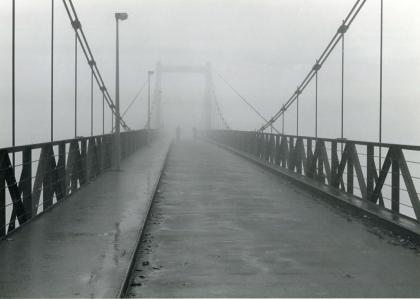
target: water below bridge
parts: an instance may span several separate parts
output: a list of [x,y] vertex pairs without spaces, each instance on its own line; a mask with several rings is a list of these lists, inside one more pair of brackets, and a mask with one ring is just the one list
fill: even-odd
[[[120,295],[128,272],[131,277],[126,295],[140,297],[358,297],[420,297],[420,254],[415,246],[402,246],[400,237],[372,224],[362,216],[353,216],[283,179],[269,171],[217,146],[200,141],[180,141],[173,144],[165,162],[169,141],[158,141],[153,145],[140,151],[122,163],[122,171],[106,173],[53,209],[20,228],[0,243],[0,297],[114,297]],[[161,174],[160,183],[148,217],[148,209]],[[133,271],[127,270],[134,259]]]

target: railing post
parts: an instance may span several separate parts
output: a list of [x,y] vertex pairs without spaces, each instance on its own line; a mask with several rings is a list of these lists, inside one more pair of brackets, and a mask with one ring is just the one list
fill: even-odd
[[126,143],[125,158],[129,156],[131,153],[131,135],[129,131],[127,134],[126,132]]
[[107,144],[108,140],[107,136],[102,136],[101,149],[102,147],[102,172],[109,167],[108,166],[108,159],[107,161],[108,149]]
[[65,158],[66,152],[66,144],[61,142],[58,146],[59,150],[57,166],[57,169],[58,175],[57,175],[59,182],[56,182],[62,187],[58,190],[61,190],[61,194],[57,194],[57,200],[61,199],[65,197],[66,197],[67,192],[66,187],[67,189],[66,182],[66,156]]
[[255,155],[255,140],[254,136],[255,134],[254,132],[250,132],[248,135],[249,150],[249,154],[254,155]]
[[44,210],[52,206],[53,202],[53,188],[52,183],[53,185],[52,176],[52,171],[53,171],[50,166],[50,159],[55,159],[53,150],[52,145],[47,145],[41,150],[45,150],[46,157],[43,161],[39,161],[39,163],[43,163],[42,168],[46,170],[44,174],[43,183],[43,208]]
[[98,158],[97,156],[98,170],[98,174],[101,174],[103,171],[103,147],[102,145],[103,137],[98,137],[96,138],[97,142],[97,152]]
[[270,155],[271,155],[270,163],[274,165],[276,164],[276,135],[272,133],[271,134],[271,151]]
[[129,156],[130,156],[131,152],[131,137],[132,137],[130,132],[129,131],[126,135],[126,147],[125,158]]
[[81,175],[82,179],[80,184],[82,185],[88,182],[89,177],[88,176],[87,157],[87,143],[86,139],[82,139],[84,140],[81,140]]
[[391,197],[392,201],[391,208],[393,212],[399,213],[400,209],[400,169],[397,158],[393,154],[392,161],[392,181],[391,185],[392,187]]
[[312,162],[313,158],[312,145],[312,139],[308,138],[307,141],[307,149],[306,166],[306,176],[312,178],[313,176]]
[[269,162],[270,158],[271,144],[271,137],[270,135],[266,133],[265,136],[265,144],[264,142],[265,148],[265,161],[268,162]]
[[254,132],[250,132],[249,135],[249,140],[250,154],[252,155],[256,155],[256,148],[255,143],[256,145],[255,137],[256,133]]
[[127,134],[121,134],[122,142],[123,142],[122,146],[123,148],[122,152],[121,159],[125,159],[126,156],[127,158],[127,148],[128,143],[127,140],[128,142]]
[[130,135],[130,156],[133,152],[134,154],[135,148],[136,150],[135,145],[135,135],[136,134],[132,133]]
[[280,165],[280,149],[281,151],[280,144],[280,138],[281,138],[279,134],[278,133],[275,137],[275,165]]
[[265,133],[261,133],[260,138],[260,157],[263,161],[265,158]]
[[98,137],[94,137],[93,140],[94,149],[93,162],[93,171],[94,177],[100,176],[99,175],[101,171],[101,147],[100,138]]
[[374,147],[372,144],[368,144],[367,147],[367,159],[366,157],[367,165],[367,176],[366,180],[367,184],[367,200],[371,200],[373,194],[374,186],[374,174],[375,170],[374,159]]
[[131,132],[130,131],[127,135],[127,144],[128,144],[127,148],[128,148],[127,150],[126,157],[130,156],[132,154],[133,150],[133,136]]
[[350,143],[348,143],[344,146],[348,146],[349,150],[348,154],[347,167],[347,192],[351,194],[353,194],[354,190],[353,185],[354,187],[354,176],[353,157],[353,145]]
[[4,160],[4,155],[8,155],[8,153],[6,152],[1,152],[0,150],[0,237],[4,236],[6,233],[6,193],[5,172],[3,160]]
[[30,147],[23,149],[22,156],[22,163],[23,165],[21,178],[21,185],[20,185],[22,193],[23,202],[26,214],[28,219],[32,217],[33,206],[32,201],[32,154],[31,156],[32,151]]
[[127,143],[127,138],[126,134],[121,134],[121,155],[120,160],[124,159],[126,157]]
[[263,133],[257,133],[257,156],[258,158],[262,158],[263,156],[263,145],[262,147],[263,141]]
[[255,151],[254,155],[259,158],[260,150],[260,143],[259,139],[260,133],[256,132],[255,135]]
[[103,141],[104,155],[103,160],[104,158],[104,169],[111,167],[112,163],[112,139],[111,134],[104,136]]
[[76,157],[77,157],[76,150],[77,152],[79,147],[77,141],[72,141],[69,146],[69,153],[67,157],[66,178],[66,195],[70,195],[69,194],[74,192],[75,190],[75,186],[77,183],[77,177],[76,172],[80,164]]
[[86,165],[86,176],[88,181],[90,181],[93,177],[93,163],[94,149],[93,138],[89,138],[87,142],[87,146]]
[[281,144],[282,156],[281,160],[282,160],[281,166],[286,169],[289,156],[289,150],[287,137],[283,136],[282,137]]
[[338,170],[339,164],[337,152],[337,142],[335,141],[331,141],[331,176],[330,181],[332,186],[337,188],[339,187]]
[[290,136],[289,139],[289,146],[288,163],[288,168],[289,170],[293,170],[294,166],[294,138]]
[[302,151],[299,150],[299,147],[303,146],[302,139],[299,137],[298,136],[296,142],[295,146],[294,163],[296,168],[296,172],[299,174],[302,174],[302,163],[303,157],[301,156],[302,152]]
[[127,144],[126,157],[130,156],[132,152],[132,134],[133,133],[129,132],[127,134],[126,140],[127,138]]

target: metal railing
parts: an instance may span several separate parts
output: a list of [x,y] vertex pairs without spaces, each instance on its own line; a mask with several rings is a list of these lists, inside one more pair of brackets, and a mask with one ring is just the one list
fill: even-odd
[[[16,228],[70,195],[98,176],[113,165],[114,155],[114,134],[102,135],[35,144],[4,148],[0,148],[0,238]],[[157,135],[156,130],[136,130],[121,133],[121,159],[125,158],[150,141]],[[34,156],[38,158],[33,160]],[[15,178],[19,177],[19,181]]]
[[206,137],[216,142],[246,153],[269,163],[299,174],[376,204],[395,213],[407,216],[416,220],[420,220],[420,206],[419,195],[416,190],[420,187],[420,146],[369,142],[341,139],[335,139],[241,131],[220,131],[206,131]]

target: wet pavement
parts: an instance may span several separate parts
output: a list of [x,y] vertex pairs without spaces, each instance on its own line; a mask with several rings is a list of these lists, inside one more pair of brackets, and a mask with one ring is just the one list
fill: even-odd
[[121,163],[122,172],[108,171],[45,214],[10,235],[8,239],[0,242],[0,297],[114,297],[118,296],[130,264],[156,183],[159,177],[170,142],[161,140],[138,151]]
[[170,153],[168,163],[142,239],[128,295],[138,297],[367,297],[420,297],[420,258],[418,249],[414,246],[403,246],[407,241],[374,226],[364,219],[359,219],[332,207],[323,200],[301,190],[265,169],[220,148],[200,142],[185,141],[175,145]]

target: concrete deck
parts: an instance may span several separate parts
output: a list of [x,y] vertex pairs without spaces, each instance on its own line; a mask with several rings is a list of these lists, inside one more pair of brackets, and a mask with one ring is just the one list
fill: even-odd
[[0,297],[114,297],[118,295],[129,266],[147,211],[155,185],[159,177],[167,151],[169,142],[165,141],[156,141],[155,143],[138,151],[121,164],[122,172],[108,171],[56,207],[14,233],[6,240],[0,242]]
[[139,297],[367,297],[420,297],[420,258],[418,250],[400,246],[405,242],[342,212],[309,193],[301,190],[265,169],[218,147],[193,141],[179,143],[173,147],[167,165],[140,248],[134,272],[135,277],[128,295]]

